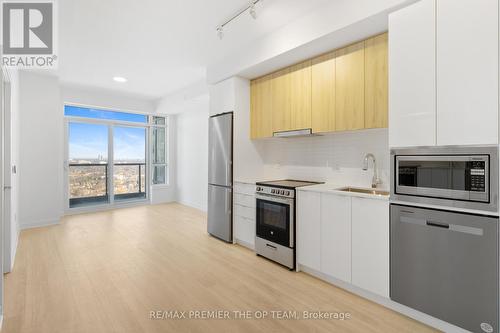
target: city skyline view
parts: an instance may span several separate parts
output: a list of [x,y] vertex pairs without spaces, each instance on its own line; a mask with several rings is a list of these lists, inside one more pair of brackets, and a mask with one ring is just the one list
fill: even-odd
[[[69,150],[69,161],[83,160],[94,161],[108,161],[108,125],[73,122],[69,122],[69,134],[68,138]],[[146,128],[136,127],[125,127],[113,126],[114,162],[125,161],[145,161],[146,153]]]

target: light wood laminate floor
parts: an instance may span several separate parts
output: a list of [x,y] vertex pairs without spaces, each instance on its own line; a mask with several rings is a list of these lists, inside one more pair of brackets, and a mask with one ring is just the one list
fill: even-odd
[[[430,328],[399,314],[303,273],[295,273],[256,255],[251,251],[239,246],[227,244],[208,236],[206,232],[206,215],[196,210],[177,204],[153,205],[65,217],[60,225],[28,230],[21,233],[14,270],[5,278],[5,310],[3,332],[65,332],[336,332],[432,332]],[[151,310],[223,310],[254,311],[265,310],[349,312],[352,318],[347,320],[288,320],[268,319],[195,320],[177,319],[149,320]]]

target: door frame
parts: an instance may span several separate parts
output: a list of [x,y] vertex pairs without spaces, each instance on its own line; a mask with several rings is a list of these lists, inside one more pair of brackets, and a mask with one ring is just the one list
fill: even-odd
[[[78,213],[112,209],[112,208],[132,206],[151,202],[151,194],[152,186],[149,178],[150,172],[150,149],[149,145],[150,127],[150,123],[135,123],[131,122],[102,119],[98,119],[69,116],[64,116],[64,207],[64,211],[66,215]],[[69,203],[69,122],[89,124],[106,125],[108,130],[108,184],[107,182],[108,190],[109,202],[101,204],[91,205],[83,207],[70,208]],[[145,161],[146,165],[145,172],[145,181],[147,182],[145,187],[146,195],[146,199],[133,199],[122,202],[114,202],[113,172],[114,162],[114,145],[113,130],[115,126],[120,127],[124,127],[145,128]]]
[[12,101],[11,82],[7,71],[4,69],[3,74],[2,95],[3,99],[2,104],[2,162],[2,200],[3,238],[4,243],[3,250],[3,260],[2,264],[4,273],[11,272],[13,263],[12,256],[12,229],[13,225],[12,216],[12,166]]
[[[10,82],[10,78],[5,67],[0,66],[0,133],[1,131],[0,140],[0,147],[2,148],[0,154],[0,202],[0,239],[5,241],[5,234],[4,227],[5,221],[4,214],[5,210],[4,189],[5,184],[4,175],[4,141],[5,143],[4,137],[5,133],[4,128],[5,105],[4,92],[5,94],[4,86],[6,82]],[[0,256],[2,271],[0,282],[0,318],[3,319],[4,297],[4,280],[3,276],[4,270],[4,260],[5,246],[0,246]]]

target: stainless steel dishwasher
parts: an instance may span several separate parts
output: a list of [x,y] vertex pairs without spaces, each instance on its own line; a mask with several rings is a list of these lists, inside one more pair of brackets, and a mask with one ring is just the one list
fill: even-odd
[[494,217],[415,207],[395,204],[391,204],[390,211],[391,244],[390,297],[395,301],[473,332],[498,332],[499,316],[499,254],[499,238],[498,217]]

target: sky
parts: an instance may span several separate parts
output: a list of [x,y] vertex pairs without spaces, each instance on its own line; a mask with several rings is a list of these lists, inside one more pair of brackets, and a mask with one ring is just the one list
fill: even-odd
[[[97,159],[100,154],[106,161],[108,157],[108,126],[106,125],[75,122],[69,122],[69,156],[70,160],[77,159]],[[113,126],[114,158],[115,162],[137,160],[145,161],[146,149],[145,150],[146,128],[131,127]],[[125,113],[65,106],[65,115],[92,118],[122,120],[143,123],[147,122],[147,116]]]

